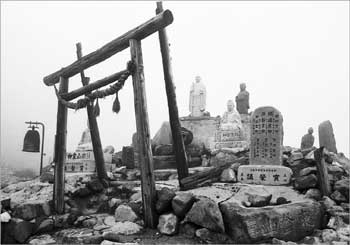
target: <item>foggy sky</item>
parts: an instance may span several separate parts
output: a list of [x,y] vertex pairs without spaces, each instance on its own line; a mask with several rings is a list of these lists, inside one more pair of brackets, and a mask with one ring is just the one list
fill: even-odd
[[[299,147],[301,138],[307,131],[308,127],[314,127],[315,145],[318,146],[317,127],[323,120],[332,120],[338,150],[349,156],[349,2],[304,2],[300,1],[288,2],[164,2],[163,7],[173,12],[174,22],[167,28],[170,44],[174,78],[180,116],[188,116],[189,90],[196,75],[200,75],[207,88],[207,109],[212,116],[223,115],[227,100],[234,99],[239,91],[239,83],[245,82],[250,93],[251,110],[261,106],[273,106],[282,112],[284,120],[284,145]],[[43,121],[46,127],[44,166],[52,156],[56,123],[57,103],[53,87],[44,86],[43,77],[76,61],[75,43],[82,42],[83,54],[88,54],[154,16],[156,6],[155,2],[67,2],[17,2],[1,1],[1,162],[16,166],[39,168],[40,154],[22,152],[23,138],[27,129],[26,121]],[[119,93],[121,108],[119,115],[112,112],[113,96],[100,101],[101,115],[98,120],[103,147],[112,144],[118,152],[125,145],[131,145],[131,137],[136,129],[131,78]],[[168,121],[168,113],[158,36],[154,34],[142,41],[147,98],[151,136],[156,133],[163,121]],[[125,68],[131,52],[127,49],[109,59],[85,71],[86,76],[95,81]],[[70,111],[68,115],[67,150],[74,151],[87,124],[86,110]],[[70,90],[81,86],[79,74],[70,79]]]

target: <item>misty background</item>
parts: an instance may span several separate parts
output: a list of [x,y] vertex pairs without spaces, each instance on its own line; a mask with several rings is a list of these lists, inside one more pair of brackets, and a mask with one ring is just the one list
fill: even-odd
[[[318,125],[326,119],[332,122],[338,150],[349,157],[349,2],[334,1],[254,2],[163,2],[164,9],[171,9],[175,20],[167,29],[170,45],[179,116],[188,116],[189,90],[196,75],[200,75],[207,88],[207,109],[213,116],[222,115],[226,109],[227,100],[234,99],[239,91],[239,84],[245,81],[250,97],[251,111],[258,107],[270,105],[281,111],[284,119],[284,144],[299,148],[301,138],[307,131],[308,127],[314,127],[315,146],[318,146]],[[84,56],[151,18],[155,15],[156,3],[151,1],[145,2],[82,2],[65,1],[57,2],[19,2],[1,1],[1,163],[15,167],[32,168],[39,172],[40,153],[22,153],[23,141],[27,128],[25,121],[40,121],[46,124],[44,166],[52,159],[56,126],[57,101],[53,87],[45,86],[42,78],[76,61],[76,43],[81,42]],[[118,152],[125,145],[130,145],[132,135],[136,130],[132,85],[129,77],[119,95],[121,110],[119,114],[112,113],[113,95],[99,101],[101,110],[98,120],[102,146],[113,145]],[[142,42],[148,108],[151,136],[155,134],[163,122],[169,120],[158,35],[154,34]],[[130,57],[130,50],[126,49],[107,60],[84,71],[92,82],[124,69]],[[76,111],[69,110],[68,118],[67,151],[74,151],[87,124],[86,109]],[[81,87],[80,75],[70,78],[69,91]]]

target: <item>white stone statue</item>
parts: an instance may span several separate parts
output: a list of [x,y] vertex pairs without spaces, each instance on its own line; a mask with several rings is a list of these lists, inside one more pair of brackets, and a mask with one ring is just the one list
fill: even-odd
[[192,83],[190,94],[189,104],[190,116],[194,117],[198,117],[203,116],[206,106],[206,88],[204,84],[202,83],[201,78],[200,76],[196,76],[195,81],[195,83]]
[[229,130],[233,131],[238,130],[242,130],[242,124],[240,115],[234,108],[234,102],[231,100],[230,99],[227,103],[227,110],[223,115],[221,120],[221,124],[220,126],[221,130]]

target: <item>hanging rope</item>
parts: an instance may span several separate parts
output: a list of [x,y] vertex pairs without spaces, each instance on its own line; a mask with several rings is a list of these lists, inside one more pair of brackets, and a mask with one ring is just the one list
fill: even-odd
[[[77,100],[77,102],[70,102],[63,99],[62,98],[59,94],[58,90],[54,84],[54,86],[55,92],[58,99],[62,104],[71,109],[77,110],[83,108],[85,108],[89,103],[93,103],[95,99],[102,98],[114,94],[116,94],[116,98],[113,104],[112,110],[117,113],[120,111],[120,105],[118,97],[118,91],[123,88],[125,82],[128,78],[135,70],[136,69],[135,64],[131,61],[130,60],[127,64],[127,69],[121,76],[116,83],[112,85],[108,88],[103,90],[98,90],[91,93],[85,96],[84,98]],[[94,110],[99,116],[99,110],[98,99],[94,108],[96,110]]]

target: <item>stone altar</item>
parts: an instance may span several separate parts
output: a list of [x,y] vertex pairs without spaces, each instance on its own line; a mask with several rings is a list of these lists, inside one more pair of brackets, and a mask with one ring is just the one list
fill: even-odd
[[237,95],[235,99],[236,101],[236,108],[238,112],[242,115],[243,113],[244,115],[248,114],[248,109],[250,108],[249,103],[249,92],[246,91],[246,85],[245,83],[241,83],[240,86],[240,91],[238,95]]
[[205,111],[206,105],[206,88],[204,84],[201,80],[201,76],[196,76],[195,81],[192,85],[190,90],[189,105],[190,116],[193,117],[199,117],[203,116]]

